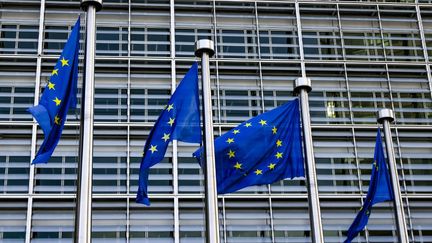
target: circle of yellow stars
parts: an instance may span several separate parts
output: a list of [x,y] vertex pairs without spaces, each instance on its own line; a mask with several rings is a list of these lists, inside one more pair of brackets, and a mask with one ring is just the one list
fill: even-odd
[[[235,159],[236,155],[236,151],[232,149],[228,149],[230,150],[225,154],[227,155],[229,159]],[[237,160],[233,166],[235,170],[241,171],[244,169],[242,163],[238,161]],[[268,163],[267,167],[269,171],[274,170],[277,164],[277,162],[273,163]],[[235,143],[235,137],[233,136],[232,137],[228,137],[225,142],[230,145],[234,143]],[[263,119],[261,119],[258,123],[260,127],[268,126],[267,121]],[[274,155],[276,160],[279,160],[283,158],[283,152],[278,152]],[[277,139],[275,144],[277,149],[278,148],[283,146],[283,141],[279,139]],[[263,169],[258,169],[258,168],[252,172],[256,175],[263,175]],[[279,129],[275,126],[273,126],[271,130],[271,131],[273,135],[277,135]],[[243,125],[244,128],[248,128],[253,127],[253,126],[252,122],[245,122]],[[231,131],[232,135],[237,135],[238,134],[242,131],[238,128],[236,128]],[[244,175],[247,176],[246,172]]]

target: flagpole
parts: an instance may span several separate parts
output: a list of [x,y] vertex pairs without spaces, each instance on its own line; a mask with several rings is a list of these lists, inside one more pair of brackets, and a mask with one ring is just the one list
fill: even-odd
[[74,243],[86,243],[91,242],[92,198],[92,167],[93,145],[93,117],[94,95],[94,67],[95,47],[96,25],[96,12],[102,9],[102,0],[81,0],[81,8],[87,12],[86,23],[86,39],[85,56],[84,73],[81,110],[80,125],[79,161],[78,170],[76,211],[75,218],[75,228]]
[[219,242],[218,204],[216,181],[214,146],[212,105],[210,81],[210,75],[209,58],[214,55],[214,43],[210,40],[203,39],[196,42],[196,47],[195,54],[197,57],[201,57],[202,83],[203,108],[204,126],[204,145],[205,167],[205,174],[206,188],[205,192],[206,208],[206,243],[215,243]]
[[300,77],[295,80],[294,85],[294,93],[300,95],[300,99],[302,120],[303,137],[306,162],[306,168],[308,187],[308,196],[311,231],[312,243],[324,243],[323,236],[322,225],[321,220],[320,205],[318,193],[318,188],[313,148],[309,107],[308,94],[312,89],[311,86],[311,79],[304,77]]
[[394,150],[391,131],[390,128],[390,122],[394,122],[394,115],[393,110],[389,109],[382,109],[378,111],[377,117],[378,115],[377,121],[382,124],[383,124],[383,128],[385,137],[386,151],[389,165],[390,169],[390,174],[394,195],[395,201],[394,199],[395,214],[398,232],[399,242],[404,243],[409,242],[405,216],[403,204],[397,170]]

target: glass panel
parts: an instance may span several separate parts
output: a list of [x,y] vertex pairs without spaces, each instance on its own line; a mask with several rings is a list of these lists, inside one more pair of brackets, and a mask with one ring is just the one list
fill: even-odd
[[162,56],[166,57],[170,56],[170,25],[170,15],[169,2],[159,2],[145,1],[141,2],[136,2],[131,5],[131,55],[136,56]]
[[[256,58],[258,53],[257,48],[257,37],[255,21],[254,6],[255,5],[248,3],[220,2],[216,2],[216,8],[217,38],[218,52],[216,52],[216,57],[227,58]],[[230,9],[230,11],[226,11],[226,9]]]
[[130,120],[135,122],[138,121],[155,122],[168,102],[171,92],[171,67],[169,62],[137,61],[133,61],[131,64],[131,73],[130,110]]
[[271,237],[271,229],[269,224],[270,218],[268,200],[251,200],[246,204],[239,200],[229,199],[225,199],[225,221],[227,232],[227,241],[230,242],[242,241],[253,242],[272,242]]
[[[40,3],[36,2],[28,2],[25,8],[13,2],[9,2],[7,1],[2,4],[0,11],[0,54],[36,54],[37,50],[38,36],[40,9]],[[18,19],[17,16],[21,16]]]
[[127,177],[127,129],[122,127],[113,128],[103,127],[96,127],[94,133],[93,171],[93,193],[98,194],[115,194],[126,193],[127,189],[126,185]]
[[417,23],[416,11],[414,7],[380,6],[380,12],[383,35],[383,43],[387,57],[387,60],[392,61],[398,61],[402,60],[407,61],[419,61],[424,59],[418,26]]
[[[240,63],[229,63],[225,62],[219,64],[218,68],[219,72],[219,93],[221,118],[221,122],[230,122],[239,123],[259,114],[262,113],[261,104],[260,79],[257,66],[249,63],[245,65]],[[241,73],[236,71],[242,69]]]
[[262,59],[299,59],[298,40],[294,4],[278,3],[264,3],[258,3],[258,23],[259,33],[260,53]]
[[92,231],[91,235],[92,239],[92,242],[106,242],[108,241],[121,243],[126,242],[126,225],[127,217],[126,213],[127,209],[127,203],[126,199],[121,199],[111,200],[107,201],[106,199],[95,199],[92,203]]
[[363,6],[361,7],[353,5],[340,5],[339,11],[341,27],[343,38],[346,59],[351,60],[369,60],[376,61],[383,60],[384,58],[383,48],[378,16],[376,6]]
[[0,140],[0,193],[28,193],[30,163],[31,127],[13,126],[3,126],[2,128],[4,132]]
[[117,61],[113,60],[109,61],[101,60],[97,60],[95,68],[95,85],[94,108],[94,117],[95,121],[112,122],[118,122],[127,121],[127,98],[128,74],[127,61]]
[[6,199],[2,199],[0,202],[0,241],[5,242],[12,242],[21,243],[25,242],[26,224],[27,200]]
[[[62,2],[61,5],[55,2],[50,1],[46,1],[46,5],[44,29],[43,28],[44,33],[43,50],[44,54],[54,55],[59,56],[61,53],[72,29],[78,17],[81,12],[79,8],[79,3],[73,2]],[[80,43],[84,43],[85,32],[85,28],[82,27],[85,25],[85,19],[83,16],[80,23],[81,25],[81,33]],[[81,45],[80,54],[84,54],[84,50],[83,45]]]
[[96,55],[105,56],[128,56],[128,23],[129,19],[128,6],[120,4],[116,5],[107,5],[107,6],[103,5],[104,9],[105,10],[98,12],[98,16],[96,19]]
[[195,49],[195,42],[200,39],[213,39],[214,32],[213,23],[213,13],[212,2],[204,1],[190,2],[192,1],[177,0],[175,3],[175,27],[176,57],[193,57]]
[[32,121],[32,115],[26,111],[27,108],[33,106],[34,102],[34,92],[35,86],[34,82],[36,75],[36,59],[31,59],[0,58],[0,121]]
[[348,94],[347,92],[345,75],[344,66],[338,65],[337,64],[329,65],[322,64],[320,65],[306,65],[306,71],[307,75],[311,80],[313,89],[309,96],[310,111],[312,123],[338,123],[345,124],[350,122],[350,118]]
[[302,4],[300,11],[302,26],[304,50],[305,59],[336,60],[342,59],[341,41],[336,9],[334,5],[312,5]]
[[75,209],[74,211],[75,202],[67,199],[34,199],[33,206],[31,228],[31,241],[39,243],[46,242],[63,241],[72,243],[74,231],[74,217]]
[[382,108],[391,108],[389,88],[388,79],[385,66],[379,65],[347,65],[347,78],[350,91],[354,121],[357,124],[367,123],[372,124],[376,124],[376,112]]
[[129,218],[130,226],[130,243],[137,243],[145,241],[160,243],[170,243],[174,242],[174,215],[173,202],[168,200],[152,199],[151,206],[144,209],[142,205],[139,205],[134,202],[130,202],[130,220]]

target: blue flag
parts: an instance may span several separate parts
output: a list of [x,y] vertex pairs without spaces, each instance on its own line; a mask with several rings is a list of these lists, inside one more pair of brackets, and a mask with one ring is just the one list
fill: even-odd
[[78,18],[67,42],[52,72],[51,76],[40,100],[39,105],[27,109],[36,120],[44,133],[44,140],[35,157],[31,164],[44,163],[48,162],[61,136],[64,125],[69,108],[76,108],[77,100],[77,89],[79,42],[80,19]]
[[136,199],[136,203],[142,203],[146,205],[150,205],[147,188],[148,184],[148,175],[150,167],[160,162],[164,157],[168,145],[171,140],[177,140],[192,143],[201,143],[201,137],[199,104],[198,83],[198,64],[195,62],[185,76],[176,89],[169,101],[167,106],[162,112],[151,131],[144,147],[143,156],[140,167],[139,178],[139,186]]
[[[215,141],[216,172],[217,182],[217,190],[219,194],[230,193],[252,185],[270,184],[279,180],[287,178],[301,177],[304,176],[303,156],[301,142],[299,101],[296,99],[279,107],[255,117],[243,123],[219,137]],[[204,165],[203,147],[201,148],[193,154],[200,162],[203,167]]]
[[380,129],[378,129],[377,133],[374,157],[374,161],[372,167],[370,183],[367,195],[362,207],[347,232],[347,238],[344,243],[350,243],[367,224],[373,205],[381,202],[393,200],[394,197],[386,164],[382,144]]

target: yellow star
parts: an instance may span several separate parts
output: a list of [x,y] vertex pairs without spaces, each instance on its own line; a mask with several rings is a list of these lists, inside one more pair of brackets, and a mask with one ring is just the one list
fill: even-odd
[[164,132],[164,136],[162,138],[166,143],[170,138],[170,133],[166,134]]
[[174,124],[175,118],[170,118],[169,122],[167,123],[171,126]]
[[236,162],[236,165],[235,163],[234,167],[236,170],[241,169],[242,166],[243,165],[238,162]]
[[229,138],[225,141],[229,144],[230,144],[234,142],[234,139],[233,138]]
[[236,129],[232,131],[234,132],[232,133],[236,134],[240,133],[240,130]]
[[279,147],[282,146],[282,141],[281,140],[277,140],[276,144],[278,148]]
[[55,118],[55,122],[54,120],[55,124],[60,125],[61,120],[56,114]]
[[69,66],[68,62],[69,60],[64,59],[64,58],[63,56],[61,60],[60,60],[62,64],[62,68],[64,66]]
[[55,69],[52,71],[52,75],[58,75],[58,69]]
[[53,100],[56,104],[56,106],[59,106],[61,103],[61,99],[60,101],[57,97]]
[[378,167],[376,161],[374,161],[373,165],[376,170],[378,171]]
[[230,157],[229,158],[235,157],[235,151],[229,150],[230,151],[226,154]]
[[275,127],[274,126],[272,130],[273,134],[276,134],[277,132],[277,128]]
[[267,167],[271,170],[273,170],[274,169],[276,164],[270,163],[271,164]]
[[283,153],[277,152],[276,156],[275,154],[276,158],[280,159],[281,158],[282,158]]
[[47,85],[50,91],[51,89],[55,90],[55,86],[54,88],[55,84],[54,83],[48,82],[48,85]]
[[266,121],[261,119],[259,123],[263,126],[268,124],[267,123]]
[[172,109],[174,108],[173,104],[170,104],[166,109],[168,112]]
[[258,175],[262,174],[262,170],[257,169],[253,172],[257,175]]
[[247,127],[251,127],[253,125],[249,122],[248,122],[244,125]]
[[152,153],[152,155],[155,151],[159,151],[157,149],[157,145],[153,145],[155,146],[151,145],[151,148],[149,149]]

